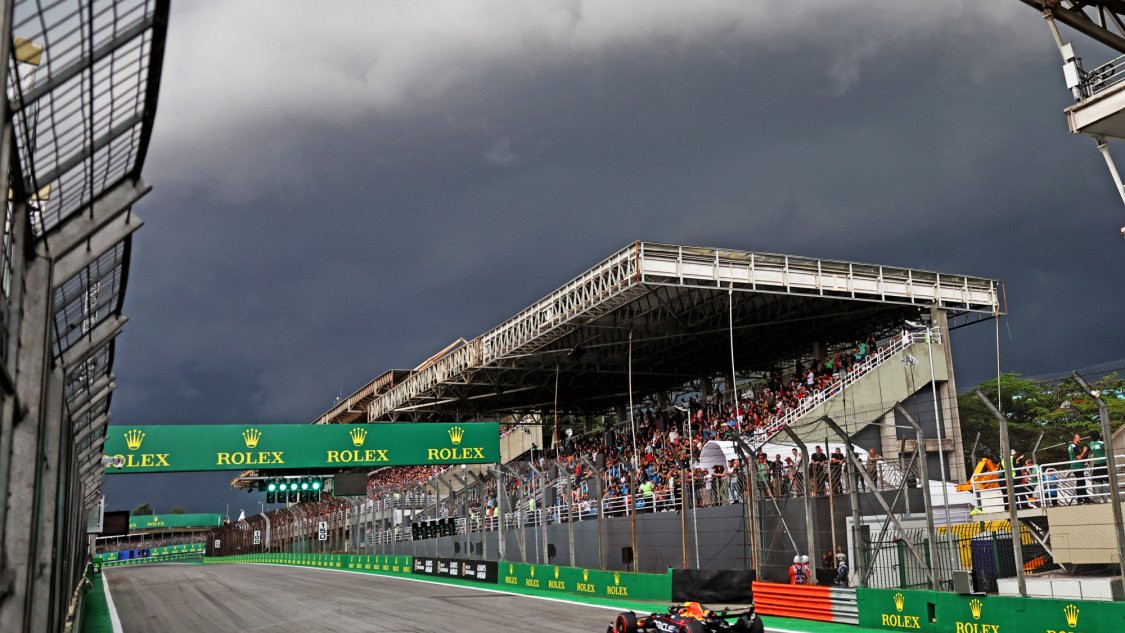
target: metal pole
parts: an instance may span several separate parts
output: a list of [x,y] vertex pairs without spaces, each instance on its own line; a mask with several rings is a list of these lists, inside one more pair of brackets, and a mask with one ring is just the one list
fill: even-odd
[[634,400],[632,370],[632,349],[633,333],[630,328],[628,343],[628,379],[629,401],[629,418],[631,426],[633,450],[633,468],[635,471],[638,467],[637,437],[634,409]]
[[1123,579],[1125,579],[1125,526],[1121,505],[1120,489],[1118,478],[1116,456],[1112,442],[1112,429],[1107,406],[1097,391],[1092,389],[1085,379],[1074,371],[1073,376],[1086,392],[1090,394],[1098,404],[1100,423],[1103,437],[1101,441],[1110,443],[1106,452],[1106,466],[1110,492],[1110,504],[1114,519],[1118,547],[1119,567]]
[[629,495],[627,495],[627,509],[630,519],[631,537],[632,557],[633,571],[637,573],[639,564],[637,551],[636,528],[635,516],[636,512],[636,494],[634,472],[630,471],[628,480],[629,484]]
[[[1011,451],[1008,430],[1008,420],[979,389],[976,394],[982,402],[999,423],[1000,431],[1001,453],[1007,461],[1008,467],[1003,468],[1012,536],[1013,551],[1015,559],[1016,574],[1019,592],[1021,596],[1027,596],[1026,581],[1024,571],[1024,561],[1022,549],[1022,540],[1014,489],[1013,474],[1014,466],[1011,462]],[[997,385],[999,390],[999,381]]]
[[746,469],[745,482],[746,482],[747,528],[750,538],[751,560],[751,568],[755,570],[756,574],[759,574],[758,535],[755,513],[756,507],[756,487],[758,473],[755,452],[740,436],[735,436],[735,447]]
[[498,552],[498,560],[503,562],[506,558],[505,523],[507,491],[506,493],[505,474],[501,471],[492,470],[497,477],[497,506]]
[[[930,489],[930,482],[928,478],[928,458],[926,449],[924,432],[921,425],[897,402],[894,408],[897,415],[901,415],[914,429],[916,437],[916,452],[920,453],[919,469],[923,492],[924,510],[929,541],[930,566],[933,589],[938,590],[937,578],[933,568],[937,561],[936,548],[937,537],[934,522]],[[947,532],[950,526],[947,522]],[[945,486],[944,480],[941,485]]]
[[731,284],[731,288],[728,292],[729,299],[728,304],[728,322],[732,381],[731,385],[732,391],[732,413],[737,421],[737,411],[738,407],[737,394],[737,383],[735,365],[734,338],[733,325],[733,278]]
[[595,487],[595,498],[597,511],[596,518],[596,528],[598,543],[598,557],[600,569],[605,569],[605,545],[603,537],[603,518],[604,514],[603,497],[604,496],[603,481],[599,471],[593,463],[585,458],[581,458],[582,463],[586,465],[590,472],[594,473]]
[[931,385],[935,423],[937,434],[939,464],[942,486],[945,524],[947,528],[947,534],[951,524],[948,493],[946,482],[947,478],[943,435],[944,420],[939,412],[936,384],[933,360],[932,342],[935,332],[934,328],[928,326],[926,335],[927,351],[929,359],[929,365],[931,376]]
[[685,475],[683,469],[680,469],[680,476],[679,480],[681,484],[681,493],[680,497],[681,535],[682,561],[682,568],[687,570],[687,556],[686,533],[686,506],[684,502],[684,496],[682,492],[686,487],[684,484],[685,480]]
[[812,519],[812,499],[809,493],[808,485],[809,481],[809,455],[807,446],[789,426],[784,426],[783,430],[798,447],[801,452],[802,476],[804,484],[803,497],[806,531],[806,547],[810,556],[814,556],[817,550],[815,546],[815,536]]
[[571,474],[566,471],[565,482],[565,487],[566,499],[565,501],[568,538],[569,562],[569,567],[575,567],[575,546],[573,526],[574,521],[572,513],[573,505]]
[[[846,457],[852,461],[857,473],[862,476],[866,484],[874,493],[874,498],[883,510],[888,518],[896,527],[900,533],[905,534],[906,530],[895,515],[892,508],[888,506],[880,491],[876,490],[874,482],[862,467],[862,463],[852,454]],[[904,539],[902,542],[922,568],[931,568],[924,557],[917,549],[910,539]],[[824,421],[827,426],[842,439],[846,439],[847,435],[829,416],[822,416],[819,420]]]

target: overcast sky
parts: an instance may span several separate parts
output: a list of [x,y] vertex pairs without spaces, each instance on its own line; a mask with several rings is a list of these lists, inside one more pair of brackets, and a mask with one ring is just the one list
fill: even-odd
[[[1003,369],[1031,374],[1065,370],[1120,357],[1125,212],[1092,140],[1067,135],[1062,109],[1070,103],[1054,47],[1041,16],[1015,0],[725,1],[640,0],[558,1],[230,2],[191,0],[174,2],[155,133],[144,176],[155,188],[135,209],[147,223],[136,236],[125,309],[130,321],[117,346],[114,424],[307,422],[387,368],[411,368],[458,337],[475,337],[626,244],[637,239],[785,253],[922,268],[1005,279],[1010,316],[1000,324]],[[159,512],[179,503],[190,511],[257,510],[259,497],[229,491],[230,474],[108,476],[108,505],[124,508],[149,500]],[[953,343],[961,389],[995,372],[993,325],[959,330]],[[1095,64],[1110,57],[1077,35],[1077,50]]]

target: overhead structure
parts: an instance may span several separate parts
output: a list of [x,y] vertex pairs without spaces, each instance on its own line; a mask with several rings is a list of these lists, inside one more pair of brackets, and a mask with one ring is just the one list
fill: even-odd
[[732,354],[738,361],[738,373],[763,371],[809,353],[811,344],[838,345],[900,328],[906,320],[939,309],[954,326],[1004,313],[1002,284],[996,280],[903,268],[754,252],[638,242],[625,247],[489,331],[445,353],[380,392],[368,394],[368,421],[485,419],[522,412],[561,411],[586,414],[603,412],[628,401],[629,391],[641,395],[674,388],[700,378],[730,375]]
[[98,503],[103,473],[103,450],[114,383],[114,340],[126,321],[121,309],[127,284],[133,234],[142,224],[132,207],[150,188],[140,176],[152,135],[165,44],[169,6],[168,0],[30,1],[0,3],[5,118],[0,143],[0,166],[8,183],[3,228],[0,297],[0,488],[7,502],[0,505],[0,579],[0,620],[19,630],[61,631],[68,602],[76,593],[86,539],[86,512]]
[[[1094,139],[1111,175],[1121,199],[1125,204],[1125,187],[1107,143],[1109,139],[1125,139],[1125,3],[1120,0],[1020,0],[1041,12],[1062,58],[1064,80],[1076,103],[1065,110],[1070,133],[1086,135]],[[1059,24],[1067,26],[1093,41],[1114,51],[1120,55],[1095,66],[1085,63],[1073,43],[1066,40],[1059,28]],[[1120,230],[1125,237],[1125,226]]]

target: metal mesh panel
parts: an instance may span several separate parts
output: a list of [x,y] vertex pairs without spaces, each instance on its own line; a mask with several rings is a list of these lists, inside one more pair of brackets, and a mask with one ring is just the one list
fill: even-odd
[[56,357],[64,353],[83,336],[109,316],[119,312],[122,299],[123,282],[129,249],[127,240],[119,243],[58,288],[55,293],[54,303],[56,307],[54,322],[56,337],[54,352]]
[[114,340],[113,338],[97,348],[84,359],[68,374],[64,390],[65,399],[68,404],[72,403],[80,396],[89,396],[92,385],[105,376],[109,375],[114,355]]
[[117,2],[103,0],[90,3],[65,1],[16,3],[13,33],[44,48],[39,66],[12,61],[9,89],[16,113],[17,143],[26,192],[38,192],[49,186],[50,192],[32,212],[32,230],[41,236],[135,169],[144,144],[142,122],[152,114],[145,109],[153,35],[151,28],[155,2],[148,0]]

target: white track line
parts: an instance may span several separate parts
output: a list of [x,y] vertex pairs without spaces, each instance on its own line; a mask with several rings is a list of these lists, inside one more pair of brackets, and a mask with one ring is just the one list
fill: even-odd
[[[447,583],[439,580],[430,580],[341,569],[272,563],[220,563],[224,564],[238,564],[272,566],[288,568],[299,568],[362,575],[362,576],[384,578],[423,583],[440,585],[448,587],[452,586],[479,591],[568,604],[572,604],[621,612],[622,607],[595,604],[574,600],[532,595],[488,588]],[[766,631],[770,633],[806,633],[802,631],[767,627]],[[121,633],[119,626],[113,633]],[[111,609],[111,613],[116,617],[116,612]]]
[[110,591],[108,577],[103,573],[102,578],[104,594],[106,599],[108,609],[113,633],[123,633],[122,627],[117,610]]

